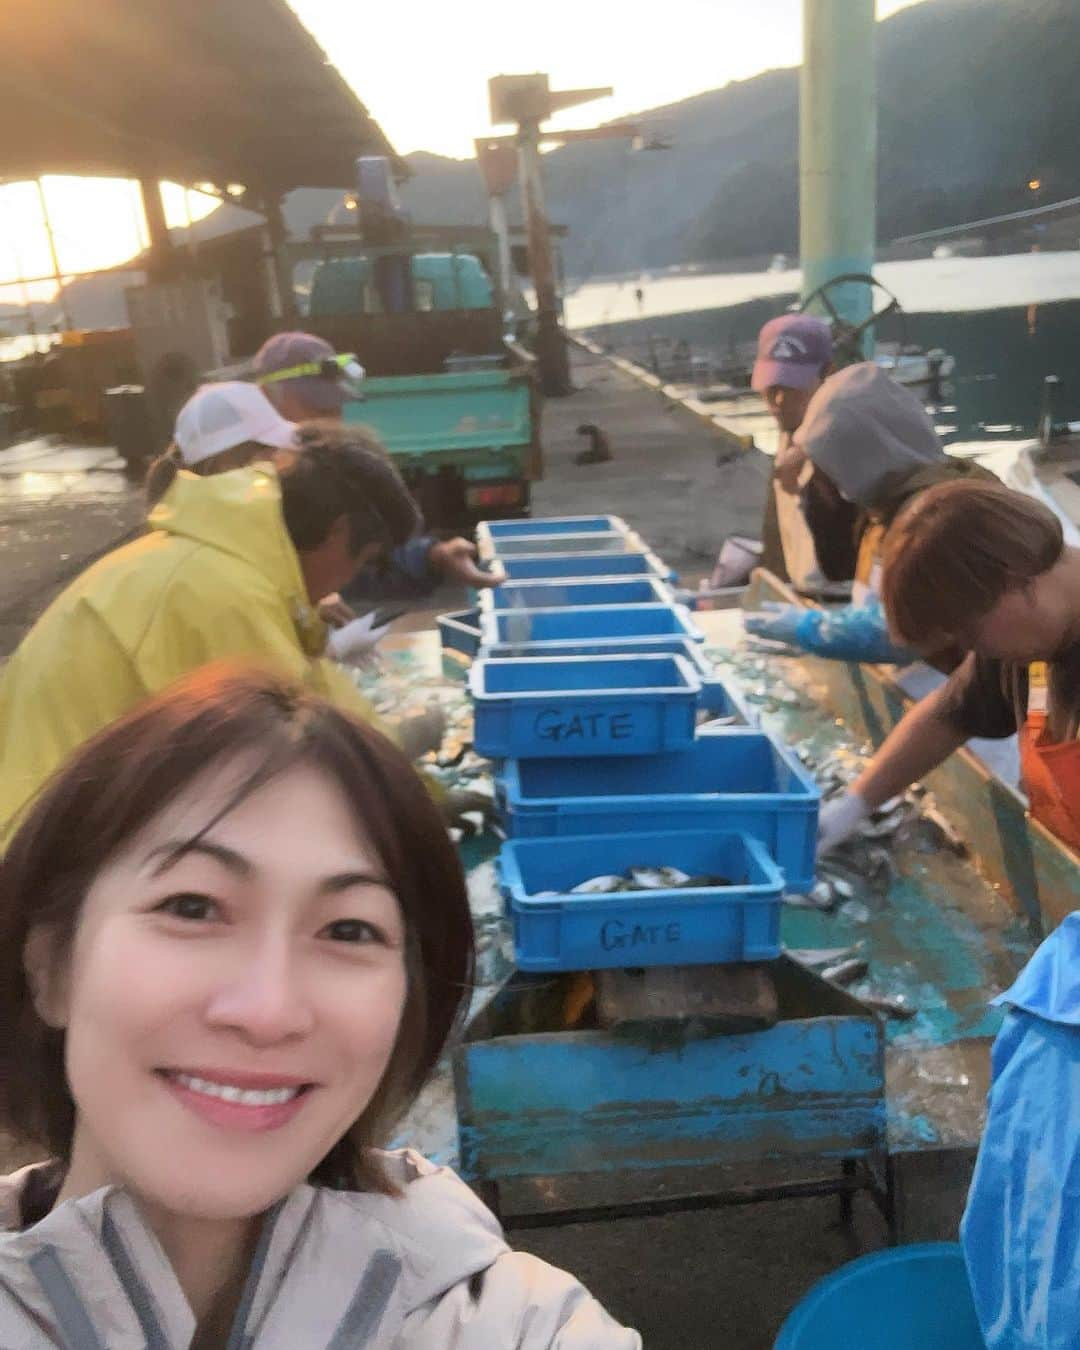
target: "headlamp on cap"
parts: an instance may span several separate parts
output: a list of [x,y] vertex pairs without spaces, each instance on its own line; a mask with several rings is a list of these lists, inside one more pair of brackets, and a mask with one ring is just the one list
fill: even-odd
[[280,383],[289,380],[307,377],[317,377],[337,384],[348,398],[364,399],[363,382],[366,372],[353,353],[342,353],[333,356],[270,372],[259,377],[256,382],[261,386]]

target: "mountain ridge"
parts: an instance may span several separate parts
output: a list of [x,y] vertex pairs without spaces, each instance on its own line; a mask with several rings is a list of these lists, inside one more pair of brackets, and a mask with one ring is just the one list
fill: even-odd
[[[1036,205],[1026,183],[1040,177],[1046,200],[1080,193],[1080,151],[1062,131],[1080,121],[1080,88],[1073,54],[1080,49],[1080,4],[1066,0],[926,0],[879,23],[877,30],[878,88],[878,240]],[[798,66],[774,70],[638,114],[643,126],[665,132],[673,148],[659,152],[635,152],[619,141],[577,142],[545,155],[549,215],[570,229],[563,249],[567,272],[576,277],[774,252],[795,253],[798,240]],[[402,191],[417,221],[481,221],[487,216],[476,164],[419,152],[406,158],[419,170]]]

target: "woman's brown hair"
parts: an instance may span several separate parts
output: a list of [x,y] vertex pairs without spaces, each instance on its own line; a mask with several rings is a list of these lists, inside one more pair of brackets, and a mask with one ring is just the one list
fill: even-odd
[[203,668],[83,744],[54,776],[18,828],[0,865],[0,1128],[66,1162],[70,1151],[76,1113],[64,1069],[64,1033],[48,1027],[37,1014],[23,958],[30,934],[45,932],[53,962],[67,961],[85,895],[106,862],[210,766],[240,760],[248,771],[222,815],[271,779],[296,764],[314,765],[341,789],[386,869],[406,922],[407,993],[395,1049],[374,1097],[357,1122],[313,1173],[312,1181],[341,1188],[390,1189],[371,1153],[426,1080],[454,1028],[473,975],[473,933],[462,869],[437,810],[412,766],[390,741],[324,702],[273,675],[224,666]]
[[1009,592],[1023,587],[1052,568],[1061,559],[1064,543],[1062,524],[1048,506],[997,483],[962,481],[939,484],[920,494],[898,515],[887,535],[883,559],[882,600],[892,634],[900,641],[920,648],[961,637],[972,623],[983,619]]

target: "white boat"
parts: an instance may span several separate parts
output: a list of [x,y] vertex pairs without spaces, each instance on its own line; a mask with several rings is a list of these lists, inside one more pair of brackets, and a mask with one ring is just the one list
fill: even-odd
[[879,347],[874,357],[875,363],[899,383],[910,386],[931,385],[950,377],[956,369],[955,357],[939,348],[914,352],[898,352]]
[[960,442],[948,446],[950,455],[973,458],[996,475],[1008,486],[1038,499],[1053,510],[1062,523],[1067,544],[1080,548],[1080,423],[1070,425],[1070,435],[1051,441],[1045,448],[1039,439],[996,442],[988,447],[987,442]]

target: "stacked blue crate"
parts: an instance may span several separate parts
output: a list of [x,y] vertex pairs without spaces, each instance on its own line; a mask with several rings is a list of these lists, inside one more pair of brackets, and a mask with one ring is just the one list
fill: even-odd
[[649,756],[568,760],[512,759],[503,764],[497,779],[497,798],[508,833],[514,838],[561,837],[625,832],[715,828],[746,833],[760,840],[783,871],[789,890],[806,891],[813,883],[819,791],[814,780],[794,754],[755,728],[734,727],[700,734],[688,749]]
[[489,759],[638,755],[688,748],[694,741],[697,708],[701,697],[701,679],[687,660],[679,655],[644,654],[494,659],[483,655],[469,670],[469,689],[474,705],[474,748]]
[[[475,749],[496,761],[497,796],[508,836],[498,863],[501,885],[513,923],[518,966],[537,971],[770,959],[778,954],[781,892],[812,884],[818,791],[795,757],[751,725],[746,709],[714,676],[702,653],[703,636],[661,579],[667,568],[643,561],[606,575],[598,558],[654,557],[616,516],[572,518],[488,523],[477,531],[483,556],[499,564],[529,557],[533,564],[484,597],[476,610],[440,618],[444,647],[474,657],[468,682],[475,706]],[[701,881],[635,889],[583,894],[573,888],[590,876],[671,867]],[[697,736],[697,711],[703,708],[732,724]]]
[[674,603],[674,595],[668,584],[652,576],[617,577],[559,578],[508,581],[482,592],[480,599],[481,613],[542,610],[557,608],[566,609],[621,607],[627,605],[653,605],[668,606]]

